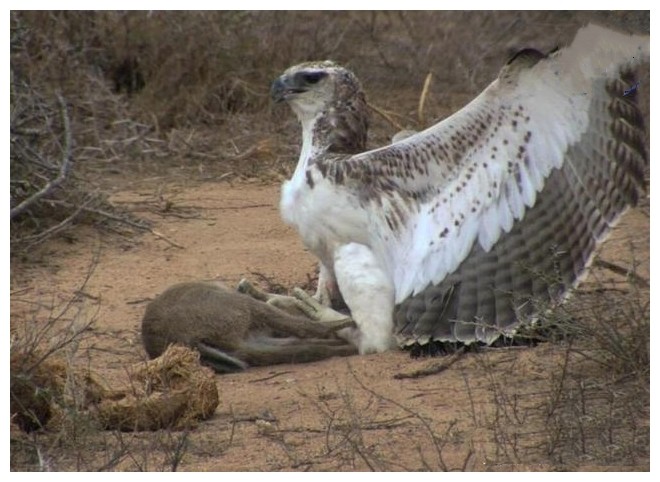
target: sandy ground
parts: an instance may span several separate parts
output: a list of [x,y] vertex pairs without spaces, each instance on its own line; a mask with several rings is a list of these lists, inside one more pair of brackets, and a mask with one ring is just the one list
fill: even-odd
[[[216,377],[221,402],[214,416],[189,432],[162,432],[127,435],[95,434],[76,450],[52,450],[51,463],[57,470],[108,466],[122,470],[169,470],[175,459],[179,470],[470,470],[627,469],[648,470],[648,458],[624,465],[603,454],[596,440],[582,434],[582,455],[574,453],[575,441],[562,441],[565,427],[551,428],[549,414],[557,395],[558,375],[566,368],[567,348],[566,343],[543,343],[535,347],[495,349],[455,357],[412,359],[403,351],[335,359],[303,365],[284,365],[250,369],[243,373]],[[112,201],[151,221],[156,234],[100,236],[93,228],[78,228],[38,249],[34,254],[38,262],[12,265],[12,331],[33,319],[42,319],[77,293],[74,312],[84,319],[94,318],[92,333],[79,348],[74,363],[88,365],[110,385],[120,386],[125,379],[127,365],[145,359],[138,331],[146,303],[174,282],[216,278],[233,285],[244,276],[258,282],[267,278],[288,287],[307,286],[315,276],[315,260],[303,247],[296,234],[281,222],[277,209],[279,185],[255,182],[232,185],[226,182],[195,184],[163,180],[136,184],[112,194]],[[642,210],[629,211],[602,250],[603,258],[629,267],[631,251],[640,262],[637,273],[648,278],[649,217]],[[400,378],[441,363],[450,367],[428,377]],[[131,450],[111,463],[121,444]],[[623,279],[612,274],[608,275],[621,285]],[[85,286],[80,285],[94,267]]]

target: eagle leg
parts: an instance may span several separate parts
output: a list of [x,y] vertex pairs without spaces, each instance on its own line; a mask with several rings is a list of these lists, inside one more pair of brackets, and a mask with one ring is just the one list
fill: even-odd
[[388,275],[381,267],[372,251],[367,246],[357,243],[350,243],[339,247],[335,252],[334,261],[334,270],[339,289],[345,301],[358,328],[357,343],[360,354],[386,351],[396,345],[393,335],[394,286]]

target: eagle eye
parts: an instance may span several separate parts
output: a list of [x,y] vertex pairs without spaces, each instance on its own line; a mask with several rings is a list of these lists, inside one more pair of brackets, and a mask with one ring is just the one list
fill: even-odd
[[308,72],[303,74],[303,78],[306,83],[309,84],[314,84],[318,83],[321,79],[327,76],[327,73],[319,71],[315,72]]

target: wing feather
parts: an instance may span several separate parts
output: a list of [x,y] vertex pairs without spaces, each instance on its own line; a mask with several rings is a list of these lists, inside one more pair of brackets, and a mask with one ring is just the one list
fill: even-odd
[[[647,161],[637,108],[620,91],[630,79],[619,73],[649,58],[649,37],[624,35],[591,25],[579,31],[573,45],[548,57],[527,54],[513,60],[477,98],[453,115],[426,130],[385,147],[323,164],[320,159],[314,167],[358,200],[367,214],[370,246],[395,284],[395,302],[402,307],[397,313],[397,329],[404,340],[422,342],[434,339],[468,341],[476,339],[488,342],[515,323],[515,319],[533,311],[527,295],[551,296],[555,290],[547,279],[526,275],[521,265],[547,272],[557,264],[568,287],[588,263],[596,245],[624,209],[636,200]],[[554,261],[550,252],[554,246],[565,246],[569,255]],[[497,297],[497,289],[520,290],[516,296]]]
[[[483,251],[488,252],[535,204],[551,172],[564,166],[569,146],[580,146],[581,140],[590,130],[602,131],[597,124],[609,121],[589,116],[590,105],[605,101],[597,83],[603,78],[615,78],[622,64],[648,57],[648,40],[615,33],[590,25],[579,32],[572,46],[548,58],[530,60],[527,56],[506,66],[497,79],[466,107],[431,128],[391,145],[335,162],[331,170],[348,190],[354,190],[368,212],[371,232],[390,232],[389,236],[372,236],[372,248],[394,280],[397,304],[426,288],[430,283],[437,284],[459,267],[477,241]],[[387,212],[398,212],[396,223],[387,217]],[[607,149],[607,139],[602,139],[597,145]],[[578,184],[585,173],[577,173]]]
[[[398,259],[403,252],[412,253],[404,269],[418,275],[403,274],[401,278],[395,277],[397,303],[426,288],[429,283],[436,283],[455,270],[468,254],[476,239],[484,251],[489,251],[502,234],[510,231],[514,221],[522,219],[525,209],[533,206],[549,172],[561,165],[564,153],[570,143],[575,143],[586,129],[572,113],[572,109],[588,110],[587,95],[572,101],[559,93],[565,86],[540,82],[528,71],[520,73],[514,84],[496,81],[469,107],[470,113],[460,112],[408,142],[409,158],[418,153],[416,143],[440,142],[448,137],[464,141],[448,145],[454,152],[445,163],[444,169],[435,169],[441,176],[435,179],[436,193],[420,205],[417,212],[412,212],[408,222],[427,227],[423,237],[413,236],[409,244],[396,244],[383,250],[382,256]],[[478,138],[469,138],[466,133],[477,130],[475,125],[490,117],[489,123]],[[546,94],[552,89],[553,95],[546,95],[551,107],[537,101],[539,84]],[[405,177],[403,189],[412,189],[416,178]],[[425,189],[430,178],[418,180]],[[434,207],[435,216],[426,214]],[[454,153],[462,148],[460,158]],[[557,129],[556,125],[573,127]],[[534,118],[538,127],[530,124]],[[379,219],[375,209],[373,219]],[[369,162],[377,162],[377,155]],[[432,243],[434,234],[438,239]],[[535,100],[526,103],[526,98]]]

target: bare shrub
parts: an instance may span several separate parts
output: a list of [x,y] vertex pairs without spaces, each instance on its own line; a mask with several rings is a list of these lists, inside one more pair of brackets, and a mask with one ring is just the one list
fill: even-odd
[[[107,200],[107,196],[83,177],[79,166],[83,160],[112,158],[112,148],[104,149],[99,123],[113,124],[119,117],[116,102],[112,103],[112,109],[106,109],[105,122],[97,112],[104,109],[103,89],[98,89],[97,79],[79,66],[80,58],[68,55],[69,47],[58,45],[56,37],[35,49],[36,28],[25,26],[21,16],[13,11],[11,38],[10,130],[11,150],[10,154],[11,236],[12,254],[25,254],[35,245],[81,221],[92,223],[109,220],[108,213],[117,212]],[[87,96],[94,91],[93,101]],[[120,136],[125,137],[126,132],[122,130]]]
[[[492,402],[489,409],[480,411],[472,404],[472,417],[476,426],[487,430],[492,453],[488,457],[488,469],[505,470],[521,465],[536,464],[553,469],[586,470],[614,466],[643,470],[648,467],[650,452],[650,319],[648,281],[636,274],[634,268],[623,282],[594,267],[591,281],[574,292],[569,302],[546,314],[541,323],[551,326],[540,333],[554,341],[543,348],[548,365],[536,369],[546,374],[544,383],[530,385],[509,383],[505,374],[520,370],[521,358],[514,352],[488,350],[475,356],[481,370],[487,377],[487,388]],[[467,390],[474,389],[466,377]],[[562,334],[558,339],[553,332]]]
[[576,294],[576,298],[567,309],[575,315],[570,329],[576,332],[575,340],[567,349],[561,369],[551,380],[551,395],[544,405],[548,430],[547,453],[554,461],[566,464],[570,467],[593,464],[636,466],[647,464],[650,453],[650,303],[647,281],[635,274],[634,261],[631,276],[624,282],[602,276],[589,286]]

